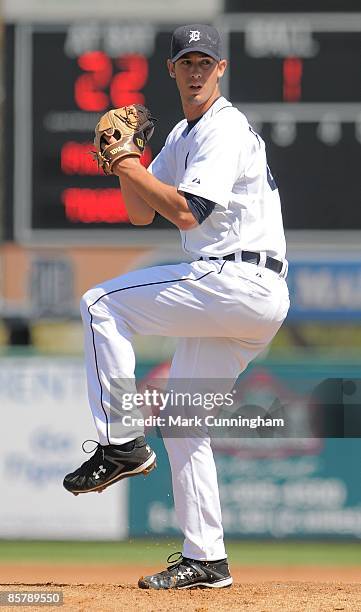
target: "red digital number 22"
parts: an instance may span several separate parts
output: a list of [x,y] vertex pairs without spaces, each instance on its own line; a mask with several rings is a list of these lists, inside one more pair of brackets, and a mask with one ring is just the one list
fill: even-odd
[[[129,54],[117,58],[116,64],[121,70],[113,75],[113,65],[111,60],[103,51],[91,51],[83,54],[78,58],[78,64],[85,73],[76,78],[74,89],[74,95],[77,106],[81,109],[87,111],[105,111],[109,106],[118,107],[134,103],[144,104],[144,96],[140,91],[147,82],[148,74],[148,61],[143,55]],[[109,86],[109,94],[105,91]]]

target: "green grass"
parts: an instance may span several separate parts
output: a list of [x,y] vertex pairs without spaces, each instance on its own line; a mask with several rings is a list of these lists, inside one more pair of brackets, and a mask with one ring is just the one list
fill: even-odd
[[[179,540],[136,540],[121,542],[77,542],[19,541],[0,540],[0,563],[85,563],[100,564],[104,563],[137,564],[152,564],[165,563],[168,555],[182,548]],[[267,542],[233,541],[227,543],[228,555],[231,563],[239,565],[360,565],[360,577],[361,575],[361,543],[313,542]]]

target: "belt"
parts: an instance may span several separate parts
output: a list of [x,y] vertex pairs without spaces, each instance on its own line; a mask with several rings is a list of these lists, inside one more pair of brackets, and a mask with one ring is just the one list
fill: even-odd
[[[240,259],[244,262],[251,263],[257,265],[260,263],[261,258],[260,253],[247,251],[242,251],[240,254]],[[283,268],[283,263],[273,257],[267,256],[265,262],[264,267],[270,269],[276,273],[280,274]],[[236,255],[237,254],[233,253],[228,255],[217,257],[212,256],[204,258],[202,256],[199,260],[219,260],[217,259],[235,261],[236,259]]]

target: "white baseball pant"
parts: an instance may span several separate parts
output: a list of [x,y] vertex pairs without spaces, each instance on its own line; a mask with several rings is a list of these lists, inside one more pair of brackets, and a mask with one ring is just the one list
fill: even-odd
[[[81,301],[81,310],[85,334],[85,353],[89,401],[101,444],[121,444],[139,435],[139,431],[122,438],[112,436],[112,430],[109,426],[111,379],[134,380],[135,359],[131,338],[134,334],[178,337],[178,342],[171,368],[170,379],[221,379],[229,381],[230,388],[250,361],[258,355],[270,342],[286,317],[289,306],[288,290],[284,278],[272,271],[249,263],[218,260],[159,266],[134,271],[102,283],[86,292]],[[209,436],[185,438],[181,437],[164,439],[171,467],[175,508],[178,522],[185,536],[183,556],[208,561],[226,558],[216,471]]]

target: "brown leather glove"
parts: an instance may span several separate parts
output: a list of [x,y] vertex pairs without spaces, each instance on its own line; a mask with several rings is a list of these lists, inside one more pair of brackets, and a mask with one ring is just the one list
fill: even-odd
[[[154,131],[154,124],[155,120],[148,109],[139,104],[135,104],[111,110],[104,114],[101,118],[95,129],[95,135],[94,144],[96,148],[94,156],[104,173],[108,175],[113,173],[114,164],[124,157],[129,156],[141,156],[147,143],[151,137]],[[107,138],[111,137],[116,140],[109,144]]]

